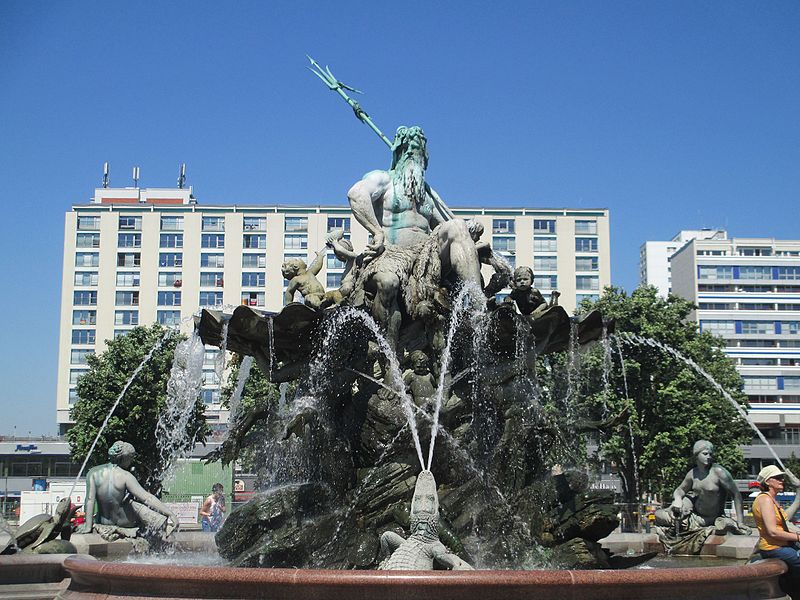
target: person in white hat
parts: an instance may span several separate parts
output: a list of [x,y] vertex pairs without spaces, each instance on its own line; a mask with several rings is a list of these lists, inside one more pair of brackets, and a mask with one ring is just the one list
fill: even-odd
[[789,521],[800,507],[800,493],[796,494],[794,502],[785,510],[777,503],[777,495],[784,491],[784,479],[787,478],[792,486],[800,489],[800,480],[787,469],[785,472],[775,465],[770,465],[763,468],[758,474],[757,479],[762,493],[757,496],[754,502],[752,511],[760,536],[757,548],[762,558],[779,558],[788,564],[790,584],[793,589],[800,589],[800,532],[790,529]]

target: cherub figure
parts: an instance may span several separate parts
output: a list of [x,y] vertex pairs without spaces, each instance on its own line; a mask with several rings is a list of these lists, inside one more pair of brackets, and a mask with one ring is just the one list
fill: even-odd
[[558,304],[558,298],[561,294],[557,291],[553,291],[551,295],[551,299],[548,304],[539,289],[533,288],[534,276],[532,269],[526,266],[520,266],[515,269],[511,284],[512,290],[509,296],[515,302],[521,314],[536,318],[549,308]]
[[311,265],[307,267],[305,261],[299,258],[291,258],[285,261],[281,268],[283,277],[290,281],[283,296],[285,304],[292,302],[296,291],[300,291],[306,305],[314,309],[319,309],[326,291],[316,277],[322,267],[325,253],[319,252]]
[[409,355],[412,370],[406,372],[403,377],[403,381],[406,388],[410,393],[416,405],[421,407],[428,403],[429,400],[435,397],[437,386],[436,380],[430,369],[428,356],[422,350],[416,350]]

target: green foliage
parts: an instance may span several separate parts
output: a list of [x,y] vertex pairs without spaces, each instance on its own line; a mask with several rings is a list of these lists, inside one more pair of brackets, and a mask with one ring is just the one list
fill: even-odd
[[[125,335],[108,341],[106,352],[89,357],[89,370],[78,379],[77,390],[79,398],[70,413],[75,424],[67,433],[72,459],[79,462],[84,460],[102,423],[133,373],[148,352],[164,335],[168,337],[136,376],[111,417],[93,452],[87,467],[107,462],[109,447],[118,439],[134,444],[137,452],[134,464],[138,479],[153,492],[159,491],[160,485],[157,480],[160,463],[155,434],[158,417],[166,402],[166,390],[176,345],[184,337],[155,323],[149,327],[136,327]],[[209,432],[205,419],[203,401],[199,397],[188,425],[189,431],[197,431],[196,441],[203,442]]]
[[[691,450],[695,441],[706,438],[715,445],[715,462],[727,467],[734,476],[743,474],[746,465],[739,445],[751,441],[752,431],[735,409],[708,381],[688,365],[656,348],[631,344],[618,335],[611,345],[611,358],[600,348],[594,349],[584,360],[586,388],[581,395],[585,400],[584,409],[596,417],[606,412],[617,414],[627,406],[631,419],[611,433],[600,438],[600,454],[618,464],[628,502],[635,502],[637,480],[640,494],[650,492],[669,498],[693,465]],[[722,351],[724,341],[707,333],[700,333],[696,324],[688,318],[695,305],[674,295],[663,300],[653,286],[641,286],[629,296],[619,288],[607,287],[599,301],[582,305],[581,309],[598,308],[605,317],[615,319],[617,333],[628,332],[656,340],[673,348],[702,367],[742,406],[747,406],[746,397],[742,392],[742,381],[732,362]],[[606,385],[603,376],[603,365],[609,362],[613,365]],[[624,361],[624,373],[620,366],[617,343],[621,344]]]

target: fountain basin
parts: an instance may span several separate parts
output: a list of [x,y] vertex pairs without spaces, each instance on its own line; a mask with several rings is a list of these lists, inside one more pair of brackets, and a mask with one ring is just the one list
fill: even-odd
[[63,600],[145,598],[156,597],[164,599],[193,598],[261,598],[273,600],[305,599],[322,600],[346,599],[417,600],[476,600],[519,600],[590,599],[639,600],[658,598],[752,600],[787,598],[779,588],[778,579],[787,569],[785,563],[773,559],[737,566],[611,571],[542,570],[522,571],[381,571],[274,569],[249,569],[226,567],[183,567],[160,565],[113,563],[70,556],[63,564],[71,579],[69,587],[57,596]]

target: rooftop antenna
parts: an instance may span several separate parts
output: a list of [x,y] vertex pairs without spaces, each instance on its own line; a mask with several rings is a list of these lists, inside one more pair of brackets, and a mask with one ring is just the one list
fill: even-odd
[[109,184],[109,163],[105,161],[103,169],[103,174],[102,187],[104,188],[108,188]]
[[183,190],[185,182],[186,178],[186,165],[187,164],[183,163],[180,168],[178,182],[177,180],[178,188]]
[[133,177],[134,187],[137,188],[139,187],[140,169],[138,166],[134,166],[136,167],[133,167]]

